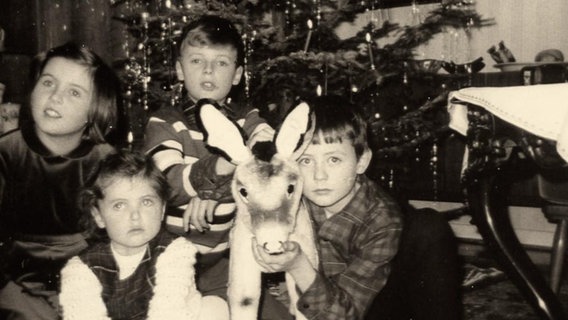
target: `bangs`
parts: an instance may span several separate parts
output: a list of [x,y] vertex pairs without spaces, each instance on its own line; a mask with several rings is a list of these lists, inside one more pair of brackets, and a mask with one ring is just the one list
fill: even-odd
[[348,127],[345,127],[337,129],[321,129],[317,130],[312,139],[312,144],[321,144],[325,143],[326,144],[341,143],[344,141],[349,141],[352,143],[355,141],[356,135],[353,129]]
[[202,47],[207,46],[211,44],[211,42],[206,35],[202,32],[201,28],[190,31],[185,38],[184,44],[196,47]]

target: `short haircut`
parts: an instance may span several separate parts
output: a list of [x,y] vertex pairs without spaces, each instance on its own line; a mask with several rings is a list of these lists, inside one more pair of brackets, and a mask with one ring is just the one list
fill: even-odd
[[[367,125],[363,117],[360,109],[355,105],[343,97],[335,95],[318,96],[309,102],[315,115],[316,123],[314,135],[312,141],[313,144],[329,143],[340,143],[344,140],[350,140],[353,146],[358,160],[368,148],[367,137]],[[324,141],[320,141],[320,132],[323,137]]]
[[240,66],[244,65],[244,58],[245,52],[244,43],[241,34],[232,22],[219,16],[211,15],[204,15],[184,27],[178,46],[178,53],[180,56],[185,45],[189,45],[199,47],[210,45],[228,45],[233,47],[237,52],[237,58],[236,65]]
[[117,129],[119,113],[120,80],[112,68],[105,63],[95,52],[84,45],[79,45],[73,42],[69,42],[65,44],[51,49],[37,57],[37,62],[36,69],[34,73],[34,86],[45,67],[50,60],[58,57],[70,60],[88,68],[93,82],[93,92],[91,108],[88,117],[88,123],[84,133],[84,138],[95,143],[102,143],[106,142],[106,138],[110,132]]
[[152,187],[163,202],[166,203],[170,194],[170,187],[165,176],[156,166],[150,156],[137,152],[122,150],[106,156],[90,174],[78,195],[77,204],[82,215],[80,220],[89,237],[99,237],[102,235],[97,235],[97,227],[91,214],[92,209],[97,208],[98,204],[97,201],[104,199],[104,190],[119,179],[130,179],[137,178],[149,182]]

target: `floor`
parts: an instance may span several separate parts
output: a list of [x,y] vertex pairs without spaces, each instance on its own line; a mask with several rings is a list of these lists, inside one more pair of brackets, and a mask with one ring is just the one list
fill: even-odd
[[[473,266],[487,272],[488,276],[478,281],[472,281],[473,285],[466,285],[467,279],[465,276],[462,299],[463,307],[463,320],[535,320],[542,319],[530,305],[515,285],[506,275],[490,253],[480,241],[467,241],[461,240],[458,252],[463,259],[465,266]],[[550,256],[548,248],[534,247],[529,247],[526,252],[548,282],[549,278],[549,264]],[[568,279],[564,279],[559,295],[560,301],[563,305],[565,311],[568,315]],[[479,274],[484,272],[473,272]]]
[[[480,240],[463,240],[459,241],[459,248],[458,252],[463,262],[464,276],[462,290],[463,320],[537,320],[541,319],[513,283],[507,277],[497,262],[493,259],[492,254],[488,251]],[[527,250],[530,258],[542,272],[546,279],[548,279],[549,249],[534,247]],[[283,277],[276,277],[270,283],[270,292],[278,297],[276,298],[286,304],[289,302]],[[568,314],[568,280],[566,278],[561,289],[561,300],[565,305],[565,309]]]

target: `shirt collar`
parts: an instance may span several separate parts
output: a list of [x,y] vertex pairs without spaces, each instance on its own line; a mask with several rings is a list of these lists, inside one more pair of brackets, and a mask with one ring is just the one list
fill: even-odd
[[93,142],[86,140],[82,140],[79,146],[67,155],[63,156],[55,155],[43,145],[36,133],[35,128],[33,121],[23,121],[20,123],[22,135],[26,143],[32,151],[38,154],[43,157],[48,158],[53,158],[74,159],[82,157],[89,153],[93,148],[95,144]]
[[[196,102],[195,102],[189,98],[184,98],[180,103],[180,105],[181,109],[186,117],[192,116],[196,116],[197,111],[195,107],[196,106]],[[220,110],[223,114],[231,119],[234,119],[236,115],[235,114],[232,104],[228,104],[224,103],[225,104],[220,105]]]
[[[368,178],[363,175],[357,175],[357,182],[361,185],[351,200],[346,205],[343,209],[328,219],[333,219],[334,217],[347,214],[363,220],[367,212],[366,208],[371,207],[371,199],[373,199],[377,192]],[[309,208],[317,225],[320,226],[327,220],[324,209],[318,206],[312,202],[306,199]]]

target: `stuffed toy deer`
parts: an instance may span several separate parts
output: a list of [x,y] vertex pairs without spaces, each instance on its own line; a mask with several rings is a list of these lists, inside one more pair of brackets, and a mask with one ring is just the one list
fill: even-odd
[[[289,240],[298,242],[314,268],[319,265],[311,221],[306,208],[300,208],[303,180],[296,162],[311,140],[315,124],[309,106],[303,102],[293,109],[284,120],[273,142],[258,142],[251,152],[247,147],[237,126],[211,104],[205,103],[200,106],[200,118],[207,135],[206,140],[208,145],[220,149],[237,165],[232,182],[232,193],[237,205],[235,222],[230,235],[230,264],[228,293],[231,319],[238,320],[257,319],[259,302],[261,295],[261,273],[266,271],[255,261],[252,251],[253,236],[259,245],[269,254],[278,254],[283,252],[283,243]],[[290,299],[290,312],[300,319],[306,319],[296,308],[298,297],[294,281],[290,275],[286,273],[286,282]],[[257,147],[265,152],[257,152]]]

